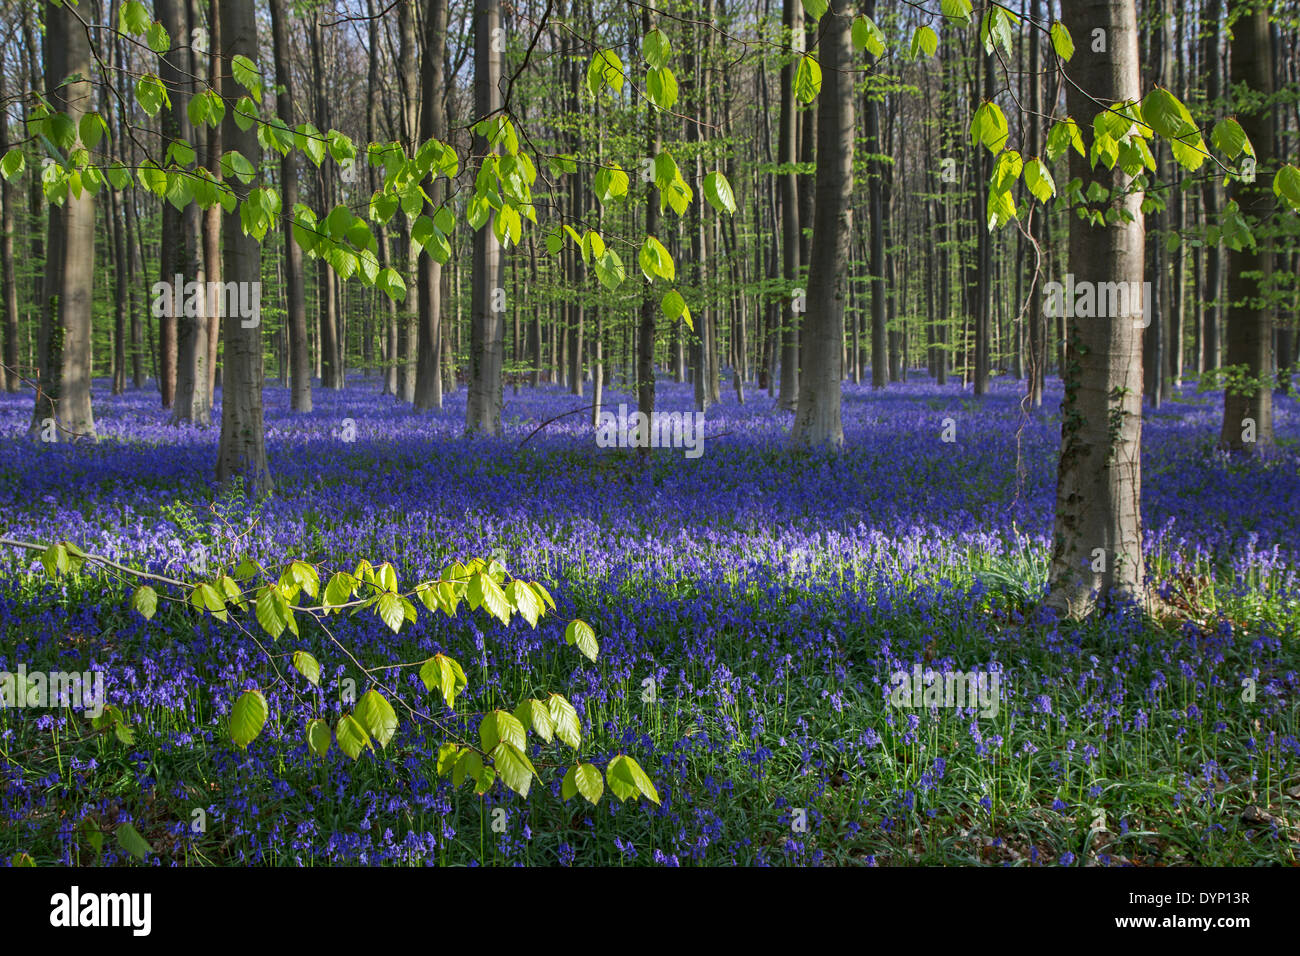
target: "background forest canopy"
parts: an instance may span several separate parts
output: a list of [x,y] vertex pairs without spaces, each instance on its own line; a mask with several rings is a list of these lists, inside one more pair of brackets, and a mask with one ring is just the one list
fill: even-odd
[[[749,388],[767,389],[793,417],[795,444],[839,446],[843,380],[884,389],[918,371],[985,395],[996,375],[1024,381],[1026,407],[1038,408],[1049,373],[1065,380],[1054,580],[1073,576],[1098,546],[1115,559],[1083,575],[1083,592],[1141,589],[1138,455],[1143,395],[1156,407],[1185,379],[1224,389],[1223,445],[1247,453],[1272,446],[1271,390],[1290,390],[1297,344],[1297,3],[1087,2],[831,4],[824,0],[643,5],[588,2],[310,2],[83,0],[79,3],[2,3],[4,386],[34,392],[31,434],[47,442],[95,438],[91,380],[107,375],[115,392],[155,387],[176,424],[206,426],[220,404],[218,479],[269,492],[262,391],[269,377],[290,387],[295,412],[311,411],[313,388],[367,387],[428,410],[464,386],[468,431],[500,434],[506,385],[563,383],[598,416],[607,383],[634,389],[641,412],[654,411],[656,374],[692,382],[699,411],[723,401],[725,371],[739,403]],[[1063,288],[1106,286],[1127,292],[1097,312],[1044,306]]]

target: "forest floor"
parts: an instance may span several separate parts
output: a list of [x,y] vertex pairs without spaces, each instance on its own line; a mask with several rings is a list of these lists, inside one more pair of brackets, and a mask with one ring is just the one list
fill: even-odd
[[[986,400],[928,382],[844,389],[845,449],[837,458],[788,448],[789,421],[763,392],[708,412],[702,455],[598,447],[588,411],[537,425],[588,402],[555,387],[506,394],[505,436],[492,440],[462,438],[464,388],[432,415],[377,395],[377,379],[356,376],[344,392],[315,391],[312,415],[291,417],[285,389],[267,389],[268,448],[277,493],[261,504],[218,493],[211,480],[218,431],[171,428],[154,392],[94,396],[101,441],[93,446],[41,445],[25,437],[31,396],[0,394],[0,535],[43,542],[60,540],[158,574],[302,557],[328,571],[392,561],[404,586],[434,576],[451,561],[499,552],[512,573],[544,582],[559,607],[538,626],[423,614],[396,634],[371,614],[337,620],[333,635],[369,665],[448,654],[463,662],[469,685],[451,714],[408,672],[402,693],[452,723],[553,690],[569,697],[583,719],[583,758],[598,765],[624,751],[646,768],[663,803],[560,800],[559,742],[533,751],[543,781],[527,801],[498,787],[483,798],[435,773],[441,733],[409,720],[377,754],[310,756],[302,732],[309,717],[335,718],[353,665],[312,625],[270,647],[274,655],[307,648],[323,666],[318,690],[289,670],[281,683],[249,632],[171,604],[146,623],[117,581],[88,573],[51,582],[32,553],[0,554],[0,670],[102,670],[109,702],[123,713],[134,735],[95,734],[80,712],[0,709],[0,862],[25,852],[38,862],[130,862],[124,846],[97,838],[128,820],[152,845],[148,860],[189,864],[465,863],[872,864],[1295,864],[1300,847],[1300,404],[1278,399],[1276,450],[1246,461],[1216,451],[1222,395],[1186,388],[1144,423],[1143,505],[1150,576],[1188,619],[1157,625],[1123,609],[1075,626],[1041,610],[1059,443],[1059,382],[1040,412],[1022,410],[1016,383],[1000,382]],[[895,673],[932,670],[995,680],[998,693],[974,706],[905,706],[891,696]],[[244,751],[229,741],[228,716],[235,696],[260,685],[271,710],[265,733]],[[563,642],[564,622],[577,616],[593,625],[601,650],[594,664]],[[689,385],[659,384],[662,408],[689,410]],[[606,407],[635,401],[613,388]]]

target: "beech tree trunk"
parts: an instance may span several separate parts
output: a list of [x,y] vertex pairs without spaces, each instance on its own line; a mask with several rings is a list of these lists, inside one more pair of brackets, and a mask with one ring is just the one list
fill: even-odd
[[[1270,447],[1274,443],[1272,401],[1272,278],[1273,259],[1270,241],[1257,226],[1268,223],[1274,213],[1274,125],[1271,105],[1237,103],[1237,118],[1255,150],[1254,180],[1234,179],[1229,185],[1229,199],[1236,202],[1256,233],[1256,244],[1228,251],[1227,296],[1226,367],[1245,374],[1230,376],[1225,389],[1221,444],[1234,451],[1252,452]],[[1267,100],[1273,89],[1268,4],[1257,0],[1240,0],[1233,5],[1240,12],[1232,27],[1231,56],[1231,85],[1235,92],[1247,88]]]
[[[418,354],[414,404],[417,409],[442,408],[441,328],[442,282],[442,265],[422,249],[419,255],[418,310]],[[429,0],[425,9],[424,38],[421,65],[422,99],[420,117],[420,140],[444,139],[446,127],[444,108],[445,79],[444,65],[447,25],[447,0]],[[432,202],[426,205],[425,214],[432,218],[441,199],[441,182],[435,175],[426,184],[426,191]]]
[[841,397],[844,314],[848,257],[852,225],[852,165],[854,150],[853,60],[850,46],[851,12],[843,0],[838,0],[821,19],[820,58],[824,73],[819,112],[814,220],[808,294],[808,309],[804,323],[804,353],[798,402],[792,438],[798,444],[838,447],[842,444]]
[[[47,441],[96,440],[91,401],[91,333],[94,268],[94,197],[85,189],[78,198],[70,190],[62,206],[49,205],[47,253],[42,289],[45,297],[38,348],[40,357],[40,386],[36,394],[31,433]],[[90,47],[87,32],[71,7],[45,3],[45,62],[46,96],[55,110],[63,112],[77,127],[93,102]]]
[[[1066,316],[1065,392],[1048,604],[1069,617],[1084,617],[1108,597],[1145,598],[1140,509],[1140,454],[1143,376],[1142,371],[1141,294],[1121,296],[1120,314],[1095,317]],[[1076,38],[1091,37],[1093,29],[1105,30],[1105,50],[1095,50],[1092,43],[1080,42],[1068,66],[1067,109],[1087,138],[1102,104],[1141,99],[1135,0],[1074,0],[1064,5],[1064,24]],[[1070,176],[1082,180],[1084,193],[1094,181],[1117,196],[1110,202],[1128,214],[1115,224],[1095,227],[1070,216],[1069,269],[1077,283],[1126,282],[1129,289],[1141,290],[1144,277],[1144,223],[1141,191],[1128,191],[1132,180],[1119,168],[1093,167],[1074,151],[1070,153]]]
[[[163,315],[163,326],[175,340],[171,424],[211,425],[208,382],[208,361],[207,310],[213,303],[204,295],[202,314],[190,315],[188,307],[180,314]],[[187,39],[173,42],[164,59],[166,67],[160,74],[167,85],[171,106],[164,124],[164,150],[173,138],[195,146],[195,131],[189,119],[187,108],[192,92],[197,61],[189,41],[191,25],[185,0],[158,0],[155,7],[159,19],[171,37]],[[162,278],[164,282],[199,282],[205,279],[199,258],[199,207],[191,202],[178,212],[170,203],[164,203],[164,232],[162,252]],[[183,285],[173,302],[186,302],[188,298]],[[169,361],[173,358],[165,351],[164,358]]]
[[[792,88],[798,59],[792,57],[791,62],[782,67],[778,143],[778,161],[782,170],[778,176],[781,204],[782,230],[782,274],[788,289],[793,289],[799,277],[800,265],[800,232],[797,179],[794,169],[797,158],[798,113]],[[791,293],[787,290],[782,300],[780,339],[780,378],[778,404],[782,410],[792,410],[796,407],[799,384],[799,319]],[[783,37],[797,47],[803,36],[803,14],[800,0],[783,0]]]
[[[18,201],[17,192],[7,179],[0,178],[0,203],[2,207],[0,214],[0,306],[4,311],[3,326],[0,332],[3,336],[3,352],[0,361],[0,387],[10,392],[17,392],[21,379],[18,356],[18,302],[14,255],[15,206]],[[0,157],[10,149],[8,114],[0,110]],[[5,86],[4,79],[5,59],[3,47],[0,47],[0,102],[5,102]]]
[[[307,321],[302,251],[293,237],[291,228],[286,226],[283,230],[285,255],[283,263],[290,376],[291,410],[308,414],[313,409],[311,364],[307,338]],[[277,84],[283,88],[276,95],[277,117],[292,129],[296,125],[293,118],[294,97],[283,0],[270,0],[274,55]],[[298,175],[296,154],[292,150],[280,160],[282,208],[289,215],[298,201]]]
[[[1222,256],[1220,243],[1207,241],[1205,255],[1205,268],[1203,300],[1201,371],[1217,370],[1221,362],[1219,329],[1220,301],[1222,286]],[[1207,75],[1206,96],[1213,115],[1217,114],[1220,108],[1218,101],[1222,95],[1222,55],[1220,47],[1222,11],[1221,0],[1208,0],[1204,13],[1203,32],[1204,69]],[[1202,193],[1206,224],[1211,225],[1218,224],[1220,212],[1220,176],[1208,175],[1204,178]]]
[[[224,485],[242,477],[246,494],[259,496],[270,492],[273,486],[266,457],[262,391],[264,379],[261,317],[246,320],[235,314],[221,317],[224,354],[222,424],[216,475]],[[222,81],[226,89],[234,89],[230,62],[237,54],[256,60],[258,49],[254,0],[219,0],[223,39],[221,63]],[[225,214],[223,274],[228,282],[251,283],[260,281],[261,247],[257,240],[244,234],[237,209]],[[234,120],[235,110],[227,109],[223,122],[223,143],[246,156],[257,156],[256,126],[242,131]],[[242,203],[252,186],[234,179],[229,183]]]
[[[501,250],[493,228],[494,212],[483,226],[475,232],[473,242],[469,391],[466,410],[466,431],[492,435],[500,434],[503,403],[503,312],[496,311],[495,291],[502,285]],[[474,15],[475,71],[474,86],[476,119],[483,119],[496,114],[501,105],[500,79],[501,61],[493,36],[500,23],[500,0],[475,0]],[[473,155],[480,158],[490,150],[486,139],[476,133],[472,147]]]

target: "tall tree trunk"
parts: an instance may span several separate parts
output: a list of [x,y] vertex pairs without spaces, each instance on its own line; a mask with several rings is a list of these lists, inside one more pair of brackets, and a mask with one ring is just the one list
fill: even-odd
[[[201,309],[191,311],[184,290],[184,283],[204,280],[198,245],[200,209],[192,202],[177,212],[170,203],[164,203],[163,281],[179,283],[172,302],[187,304],[178,314],[164,313],[163,326],[175,339],[175,359],[171,424],[211,425],[207,367],[207,310],[212,303],[204,295]],[[160,75],[167,84],[171,104],[164,122],[164,148],[173,139],[195,146],[195,131],[188,117],[187,106],[192,95],[197,64],[190,41],[191,27],[186,0],[159,0],[154,4],[160,21],[174,40],[164,59],[165,66]]]
[[841,399],[844,304],[851,225],[852,165],[854,149],[853,61],[850,48],[851,14],[844,0],[838,0],[821,19],[820,61],[824,71],[818,122],[816,194],[808,296],[809,307],[804,326],[805,355],[800,377],[800,390],[792,437],[794,443],[838,447],[842,444]]
[[[498,297],[495,292],[502,284],[501,249],[493,228],[494,213],[474,235],[473,246],[469,393],[466,410],[466,429],[493,436],[500,432],[503,403],[503,312],[497,311]],[[501,106],[501,58],[493,36],[500,23],[500,0],[475,0],[474,15],[475,69],[474,85],[476,118],[481,119],[495,115]],[[484,137],[475,133],[472,150],[475,157],[484,157],[489,151],[489,145]]]
[[[221,250],[222,208],[215,204],[202,212],[203,220],[202,240],[205,276],[214,292],[222,281],[222,254]],[[222,41],[219,0],[208,0],[209,23],[208,28],[208,85],[218,96],[222,95],[220,58]],[[221,321],[213,294],[207,314],[208,361],[207,383],[209,405],[215,405],[215,389],[219,379],[219,356]],[[221,128],[207,127],[207,154],[206,167],[215,180],[222,177],[221,165],[222,147]],[[292,206],[281,206],[291,211]]]
[[[640,309],[637,346],[636,389],[639,410],[649,422],[655,410],[656,390],[654,358],[658,305],[648,288],[644,291]],[[657,156],[661,147],[658,113],[652,105],[646,104],[646,142],[647,156]],[[646,185],[645,229],[647,235],[656,235],[659,227],[659,205],[654,192],[654,184]],[[641,14],[642,35],[648,35],[654,27],[649,5],[643,6]],[[648,455],[648,448],[643,448],[642,455]]]
[[[266,456],[263,405],[264,371],[260,321],[245,320],[236,314],[222,317],[222,330],[224,355],[222,425],[216,476],[224,485],[242,477],[245,493],[258,496],[270,492],[273,487]],[[220,0],[223,45],[220,74],[225,89],[234,89],[231,68],[232,58],[241,55],[255,60],[259,56],[254,0]],[[260,243],[244,234],[237,209],[225,214],[223,275],[228,282],[249,283],[260,282]],[[223,123],[223,143],[248,158],[259,155],[255,126],[241,131],[233,109],[227,109]],[[251,186],[236,179],[229,183],[242,203]]]
[[[0,387],[10,392],[17,392],[21,379],[18,356],[18,299],[14,255],[15,206],[17,202],[17,193],[7,179],[0,178],[0,202],[3,208],[0,214],[0,306],[4,311],[3,326],[0,331],[3,336],[3,352],[0,361]],[[0,157],[10,149],[8,115],[6,111],[0,109]],[[4,48],[0,46],[0,103],[6,102]],[[115,233],[115,237],[120,236],[120,227]]]
[[[45,299],[41,335],[40,387],[36,395],[31,432],[48,441],[96,439],[91,402],[92,367],[91,363],[92,307],[94,272],[94,198],[87,189],[78,197],[69,192],[62,206],[49,206],[47,257],[43,287]],[[76,127],[92,105],[91,56],[88,34],[72,7],[45,3],[45,61],[46,97],[54,109],[65,114]]]
[[[176,306],[183,301],[183,283],[197,280],[197,259],[185,224],[183,211],[165,200],[162,204],[160,246],[160,281],[168,285],[180,282],[182,287],[166,298],[168,305],[159,316],[159,384],[161,403],[164,408],[174,408],[178,371],[178,329],[181,317]],[[154,7],[159,20],[173,39],[169,48],[159,59],[159,77],[167,88],[170,103],[160,115],[161,144],[164,154],[173,140],[192,141],[192,131],[185,105],[186,99],[183,89],[191,77],[188,35],[183,0],[156,0]]]
[[[442,265],[425,251],[421,251],[419,261],[420,269],[418,311],[419,320],[418,355],[414,407],[418,409],[442,408],[442,388],[441,347]],[[424,39],[421,66],[422,99],[420,117],[420,140],[445,139],[446,121],[444,110],[444,61],[447,26],[447,0],[428,0],[425,10]],[[426,191],[432,202],[426,205],[426,214],[432,218],[441,199],[441,183],[435,174],[426,184]]]
[[[1212,371],[1221,365],[1220,341],[1220,306],[1222,291],[1222,260],[1221,243],[1207,242],[1205,257],[1205,286],[1203,294],[1204,310],[1202,321],[1202,371]],[[1204,13],[1203,34],[1203,65],[1207,78],[1207,98],[1212,116],[1220,110],[1219,100],[1222,95],[1223,60],[1221,48],[1222,18],[1222,0],[1208,0]],[[1218,176],[1208,175],[1204,178],[1202,193],[1206,224],[1218,225],[1220,212],[1220,188]]]
[[[1031,406],[1038,409],[1042,406],[1045,380],[1046,350],[1045,345],[1046,333],[1045,316],[1040,309],[1030,307],[1025,317],[1029,325],[1027,390]],[[1029,73],[1030,89],[1028,109],[1029,137],[1030,149],[1039,149],[1043,104],[1041,68],[1041,45],[1039,31],[1033,30],[1029,40]],[[1042,221],[1050,213],[1045,205],[1032,211],[1029,232],[1031,242],[1038,246],[1039,273],[1034,281],[1036,290],[1041,290],[1044,283],[1042,267],[1046,264],[1042,254],[1043,234]],[[1032,0],[1031,15],[1034,24],[1042,21],[1042,0]],[[1031,300],[1037,301],[1039,297],[1031,289]],[[1031,259],[1024,267],[1031,268],[1035,260]]]
[[[1070,617],[1085,616],[1107,597],[1145,598],[1140,507],[1140,453],[1142,414],[1141,293],[1123,296],[1118,315],[1067,318],[1065,392],[1048,604]],[[1105,51],[1081,41],[1067,69],[1070,77],[1067,98],[1069,112],[1082,130],[1092,131],[1095,114],[1108,103],[1141,99],[1135,0],[1074,0],[1064,5],[1064,24],[1075,37],[1089,37],[1094,29],[1105,30]],[[1081,180],[1085,194],[1092,181],[1123,197],[1113,201],[1125,215],[1115,224],[1095,228],[1071,217],[1069,268],[1077,283],[1124,282],[1128,290],[1141,289],[1144,276],[1144,226],[1141,191],[1127,192],[1132,180],[1117,166],[1109,172],[1071,151],[1070,176]]]
[[[1166,200],[1166,208],[1148,216],[1147,223],[1145,265],[1151,289],[1152,314],[1144,317],[1148,323],[1144,331],[1144,391],[1153,408],[1159,409],[1167,396],[1166,363],[1168,312],[1168,290],[1164,243],[1169,219],[1167,203],[1173,177],[1168,143],[1156,141],[1151,145],[1157,160],[1155,179],[1160,185],[1159,194]],[[1171,52],[1168,0],[1156,0],[1149,5],[1147,85],[1168,88],[1171,84],[1173,62]]]
[[[977,295],[974,319],[974,395],[981,396],[987,394],[990,386],[990,329],[992,318],[992,290],[993,278],[992,235],[986,226],[988,189],[988,182],[992,172],[993,157],[989,150],[978,149],[980,159],[976,193],[977,271]],[[982,57],[983,99],[990,102],[994,95],[994,60],[991,52]]]
[[[341,389],[345,385],[340,342],[340,323],[336,286],[339,280],[323,258],[317,260],[317,320],[319,324],[318,346],[321,387],[325,389]],[[321,129],[328,129],[332,121],[329,101],[324,94],[326,79],[325,52],[321,21],[327,12],[318,7],[311,15],[310,46],[313,75],[316,87],[316,120]],[[336,198],[335,180],[332,170],[337,168],[333,163],[322,163],[317,172],[322,211],[332,208]]]
[[[302,250],[294,239],[291,228],[283,228],[284,258],[283,262],[290,377],[291,410],[308,414],[313,409],[311,363],[307,339],[307,321]],[[296,125],[293,118],[294,90],[290,61],[284,0],[270,0],[276,80],[281,89],[276,94],[277,117],[292,129]],[[298,200],[298,174],[296,153],[292,150],[280,160],[282,208],[290,216]]]
[[[1272,240],[1260,234],[1254,243],[1240,249],[1230,247],[1228,252],[1226,366],[1245,373],[1244,384],[1229,380],[1224,394],[1224,415],[1220,443],[1231,450],[1252,452],[1273,445],[1272,380]],[[1271,105],[1267,103],[1273,89],[1268,3],[1263,0],[1236,0],[1233,5],[1238,16],[1232,27],[1231,56],[1231,80],[1234,93],[1249,89],[1260,96],[1265,104],[1237,102],[1238,120],[1256,151],[1254,176],[1232,180],[1228,199],[1238,204],[1249,223],[1268,224],[1274,213],[1273,179],[1274,125]]]
[[[780,377],[778,405],[783,410],[794,410],[797,404],[799,385],[799,314],[795,308],[800,304],[792,295],[800,274],[800,232],[797,177],[794,171],[797,159],[798,115],[793,87],[798,57],[792,57],[790,62],[782,66],[778,144],[778,162],[782,171],[778,175],[781,203],[782,231],[782,272],[787,291],[783,294],[780,335]],[[797,48],[802,48],[803,28],[803,14],[800,0],[783,0],[783,38]]]

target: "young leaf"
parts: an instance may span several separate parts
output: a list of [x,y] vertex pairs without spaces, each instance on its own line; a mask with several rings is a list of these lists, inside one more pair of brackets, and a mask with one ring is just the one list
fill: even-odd
[[1044,163],[1040,159],[1034,158],[1025,165],[1023,175],[1024,181],[1031,194],[1035,196],[1041,202],[1046,203],[1056,192],[1055,184],[1050,172]]
[[793,91],[796,98],[805,103],[812,103],[820,91],[822,83],[822,71],[817,61],[810,56],[805,54],[800,59],[793,82]]
[[354,761],[358,759],[362,749],[373,749],[369,736],[364,727],[351,715],[342,716],[337,724],[335,734],[340,748]]
[[353,716],[369,734],[384,748],[398,729],[398,718],[393,708],[386,698],[376,690],[372,689],[363,695],[354,712]]
[[523,750],[507,740],[502,740],[492,751],[495,769],[504,783],[522,797],[527,798],[532,779],[536,775],[536,771]]
[[314,656],[305,651],[300,650],[294,652],[292,660],[293,666],[312,684],[318,686],[320,681],[320,666]]
[[581,742],[581,726],[576,710],[570,702],[560,695],[552,693],[547,702],[555,727],[555,735],[574,750],[578,750]]
[[[734,195],[730,185],[724,174],[718,171],[710,172],[705,178],[704,185],[705,197],[713,207],[719,211],[734,214],[736,210]],[[672,275],[664,278],[672,279]]]
[[1075,49],[1071,34],[1066,26],[1059,21],[1053,23],[1050,29],[1050,38],[1054,50],[1061,60],[1067,62],[1071,60]]
[[554,736],[555,725],[549,709],[545,702],[535,699],[527,699],[516,708],[515,715],[525,728],[538,734],[545,742],[550,743]]
[[243,750],[261,733],[268,718],[269,712],[267,701],[259,690],[251,690],[242,694],[233,707],[230,719],[230,729],[232,741]]
[[604,780],[598,768],[591,764],[580,763],[569,768],[562,781],[562,799],[567,801],[579,793],[593,805],[598,804],[604,792]]
[[606,777],[612,790],[620,800],[635,799],[641,794],[656,804],[660,804],[660,798],[651,780],[633,758],[626,755],[618,755],[612,759],[606,768]]
[[143,616],[146,620],[150,620],[155,614],[158,600],[156,592],[153,588],[147,585],[141,585],[134,593],[131,600],[131,607]]
[[599,281],[608,289],[612,291],[618,288],[625,279],[625,272],[623,264],[618,255],[611,249],[606,249],[603,255],[595,260],[595,269]]
[[851,39],[854,46],[858,49],[864,49],[872,55],[878,57],[885,51],[885,37],[873,20],[865,15],[858,15],[851,25]]
[[567,626],[565,634],[565,642],[570,645],[576,645],[581,652],[593,662],[597,659],[599,648],[593,629],[587,623],[575,619]]
[[484,752],[491,752],[499,742],[506,741],[522,750],[527,747],[526,731],[519,719],[507,711],[497,709],[486,714],[481,722],[479,729],[481,748]]
[[665,66],[672,54],[668,37],[661,29],[654,28],[645,35],[642,41],[641,51],[643,57],[652,68],[659,68]]
[[309,748],[316,756],[324,757],[328,754],[332,743],[332,736],[327,723],[321,719],[313,719],[307,722],[306,735]]
[[128,822],[123,822],[118,824],[115,830],[115,839],[121,847],[138,860],[143,860],[147,855],[156,852],[134,825]]

